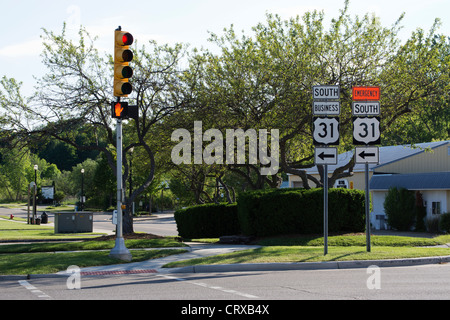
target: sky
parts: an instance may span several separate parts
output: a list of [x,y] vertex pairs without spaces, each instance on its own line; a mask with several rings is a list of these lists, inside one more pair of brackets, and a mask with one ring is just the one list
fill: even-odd
[[[224,29],[233,24],[236,31],[243,31],[247,34],[251,34],[251,28],[261,22],[265,22],[267,13],[279,14],[284,20],[314,10],[324,11],[326,23],[339,15],[339,10],[344,7],[344,0],[179,0],[107,0],[17,0],[1,2],[2,23],[8,34],[0,44],[0,77],[6,76],[23,82],[22,91],[24,95],[31,95],[35,81],[34,77],[41,77],[46,71],[41,62],[42,42],[40,36],[44,34],[42,28],[59,34],[65,21],[67,25],[67,34],[74,38],[81,24],[93,36],[97,36],[96,47],[101,52],[113,53],[113,31],[120,25],[124,31],[131,32],[138,44],[144,44],[149,40],[155,40],[160,44],[189,43],[191,47],[202,48],[209,48],[214,45],[207,41],[210,32],[221,35]],[[400,36],[407,39],[413,31],[420,27],[428,32],[436,18],[440,18],[442,25],[438,32],[450,36],[450,0],[350,0],[350,14],[362,16],[367,13],[375,13],[380,19],[383,26],[389,27],[405,12],[405,17],[402,23],[403,29]]]

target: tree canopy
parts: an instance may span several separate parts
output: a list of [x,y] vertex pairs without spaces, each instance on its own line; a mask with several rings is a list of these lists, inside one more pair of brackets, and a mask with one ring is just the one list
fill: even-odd
[[[224,29],[223,34],[210,34],[210,43],[218,49],[189,50],[187,44],[159,45],[154,41],[132,48],[134,52],[131,102],[139,107],[139,119],[128,121],[124,127],[123,180],[128,180],[131,149],[135,175],[133,191],[127,198],[127,206],[150,187],[156,176],[162,177],[163,173],[173,177],[173,186],[181,195],[186,191],[193,192],[195,202],[216,201],[225,193],[224,200],[233,201],[236,190],[279,186],[282,173],[299,175],[307,189],[313,183],[320,186],[324,181],[307,174],[305,169],[313,166],[312,119],[312,86],[317,85],[339,85],[341,89],[340,142],[339,151],[352,150],[352,86],[379,86],[381,90],[382,144],[397,144],[449,138],[449,102],[450,48],[449,38],[438,33],[439,19],[428,32],[418,29],[404,42],[399,37],[403,15],[391,26],[385,28],[374,14],[350,17],[346,0],[344,7],[326,28],[324,12],[313,11],[284,21],[279,15],[267,14],[266,21],[258,24],[249,32],[237,33],[232,26]],[[0,140],[2,147],[13,149],[25,143],[32,147],[49,140],[55,148],[65,146],[68,153],[76,153],[85,159],[102,154],[102,161],[115,173],[115,135],[110,106],[112,100],[113,64],[111,55],[101,56],[95,46],[95,41],[84,28],[80,28],[78,41],[68,40],[64,26],[60,34],[43,29],[43,46],[42,61],[48,72],[36,81],[36,93],[30,97],[23,97],[20,92],[21,83],[5,76],[0,80],[0,106],[4,112],[0,118]],[[195,121],[202,121],[202,130],[217,129],[225,136],[228,129],[279,130],[279,171],[268,175],[261,174],[266,164],[260,162],[240,164],[212,163],[174,165],[170,152],[176,144],[171,138],[171,132],[182,127],[192,135]],[[351,159],[347,164],[333,172],[329,182],[351,174],[354,163]],[[124,221],[124,233],[133,232],[132,220],[129,211]],[[269,142],[269,148],[273,153],[276,146]],[[50,156],[50,146],[46,144],[46,155]],[[96,179],[106,175],[99,172]]]

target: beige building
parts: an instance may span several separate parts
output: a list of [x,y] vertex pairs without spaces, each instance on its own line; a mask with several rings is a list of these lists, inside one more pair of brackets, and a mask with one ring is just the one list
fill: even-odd
[[[376,229],[383,229],[387,228],[383,204],[385,196],[390,187],[404,187],[410,190],[418,191],[422,193],[427,213],[427,219],[434,218],[443,213],[450,212],[450,141],[442,141],[438,142],[423,143],[413,146],[397,146],[379,147],[380,163],[377,165],[369,165],[369,175],[373,209],[371,216],[372,226]],[[337,181],[334,187],[341,187],[365,190],[365,164],[358,164],[354,166],[352,176]],[[329,176],[337,168],[347,164],[353,156],[353,151],[349,151],[338,156],[338,164],[334,166],[328,165]],[[297,176],[289,175],[289,187],[302,187],[301,179]],[[317,167],[308,169],[308,173],[319,178]]]

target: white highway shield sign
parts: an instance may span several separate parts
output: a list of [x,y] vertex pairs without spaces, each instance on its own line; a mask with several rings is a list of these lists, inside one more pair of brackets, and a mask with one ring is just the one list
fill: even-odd
[[339,117],[313,117],[313,137],[314,145],[339,145]]
[[379,117],[353,117],[353,144],[358,145],[373,145],[380,144],[380,121]]

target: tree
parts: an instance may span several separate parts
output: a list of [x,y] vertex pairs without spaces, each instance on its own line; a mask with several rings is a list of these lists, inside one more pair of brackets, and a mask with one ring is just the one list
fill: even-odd
[[[310,181],[321,186],[324,180],[322,168],[320,181],[308,174],[305,169],[313,166],[312,125],[312,85],[339,85],[341,89],[341,129],[340,152],[352,149],[352,133],[351,94],[353,86],[381,86],[382,132],[387,133],[395,128],[395,124],[413,112],[425,112],[424,105],[430,99],[438,99],[448,91],[449,75],[449,57],[445,39],[436,35],[438,20],[427,35],[419,28],[403,45],[398,36],[403,15],[390,27],[383,27],[376,16],[367,14],[362,17],[349,17],[347,0],[338,17],[332,20],[328,31],[324,26],[324,14],[316,11],[308,12],[303,16],[283,21],[279,16],[268,14],[266,23],[261,23],[253,28],[253,35],[238,35],[232,27],[225,30],[222,36],[212,35],[210,40],[219,46],[221,53],[204,52],[198,55],[190,69],[196,70],[197,84],[195,88],[196,107],[190,113],[209,121],[207,128],[272,128],[280,130],[280,167],[287,173],[298,175],[302,178],[305,187],[310,188]],[[328,183],[333,184],[336,179],[351,175],[354,164],[353,158],[345,165],[335,170]]]
[[[110,101],[112,101],[112,56],[100,57],[93,40],[84,28],[80,28],[78,43],[67,38],[65,24],[60,35],[44,29],[43,39],[44,47],[42,57],[48,73],[38,80],[36,94],[28,102],[20,97],[20,85],[11,79],[4,78],[1,83],[5,92],[2,96],[2,107],[9,112],[0,121],[3,125],[2,130],[3,142],[13,135],[23,141],[34,143],[46,137],[57,139],[81,151],[96,151],[104,154],[112,171],[116,174],[115,149],[116,140],[111,117]],[[182,45],[168,46],[159,46],[154,42],[149,42],[150,49],[145,47],[135,48],[133,64],[133,84],[134,90],[130,100],[138,105],[140,118],[136,121],[130,120],[124,127],[123,168],[123,181],[127,180],[129,172],[127,155],[130,148],[141,149],[149,161],[149,172],[144,180],[125,201],[128,208],[135,198],[149,186],[154,176],[155,167],[154,150],[149,146],[147,137],[153,125],[183,106],[186,98],[181,89],[179,63],[185,51]],[[124,234],[133,232],[131,213],[129,209],[124,216],[123,225]],[[88,128],[90,134],[80,141],[74,134],[80,127]],[[97,142],[106,141],[104,145]]]

